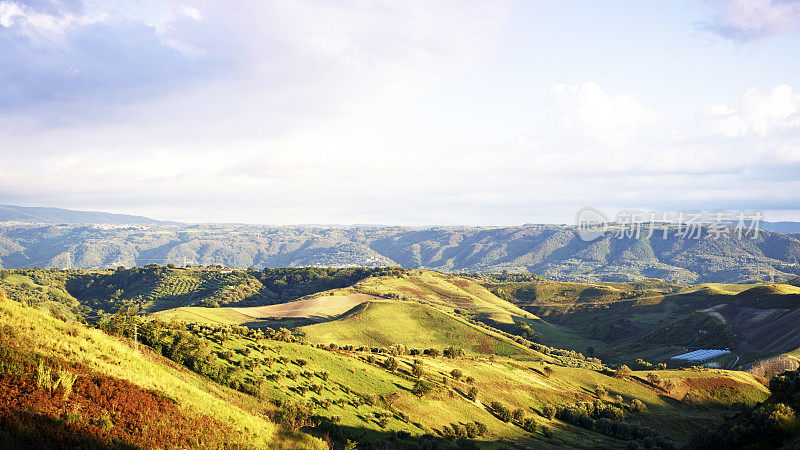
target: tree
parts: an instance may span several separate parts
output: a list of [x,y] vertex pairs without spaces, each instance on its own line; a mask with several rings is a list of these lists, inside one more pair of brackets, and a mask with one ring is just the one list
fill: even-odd
[[512,417],[515,422],[521,422],[525,415],[525,411],[522,409],[515,409],[512,414]]
[[651,372],[649,372],[646,376],[649,382],[654,385],[659,385],[661,381],[660,377],[655,373]]
[[430,384],[423,380],[417,380],[412,388],[412,393],[417,396],[420,397],[431,392],[432,388]]
[[459,358],[464,357],[465,353],[463,349],[458,347],[452,346],[450,346],[443,351],[443,356],[447,357],[448,358]]
[[419,379],[423,376],[424,372],[421,362],[418,364],[415,363],[412,367],[412,374],[414,377]]
[[478,394],[478,390],[475,386],[471,386],[467,392],[465,397],[469,399],[469,400],[474,401],[477,399]]
[[614,373],[614,377],[617,378],[624,378],[629,377],[632,373],[631,369],[626,365],[621,365]]
[[555,417],[556,413],[556,408],[550,405],[546,405],[542,407],[542,416],[550,420],[551,420]]
[[390,357],[386,359],[385,364],[385,368],[391,372],[395,372],[398,368],[398,364],[397,360],[393,357]]
[[493,401],[491,404],[492,409],[503,422],[510,422],[513,416],[511,410],[506,407],[497,401]]
[[453,378],[457,380],[461,378],[462,376],[462,371],[458,369],[453,369],[450,373],[452,377]]

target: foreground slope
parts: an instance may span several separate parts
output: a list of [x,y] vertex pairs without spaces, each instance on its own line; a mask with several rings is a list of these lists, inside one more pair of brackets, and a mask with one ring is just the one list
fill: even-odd
[[[94,431],[92,424],[102,419],[101,414],[110,413],[109,420],[120,424],[125,422],[144,433],[141,439],[150,445],[159,445],[160,432],[177,440],[165,443],[171,446],[182,446],[183,439],[198,439],[190,446],[215,447],[229,441],[231,445],[322,448],[320,444],[307,437],[281,434],[279,428],[264,418],[255,404],[247,397],[179,368],[147,350],[135,351],[128,342],[74,322],[60,320],[45,312],[2,297],[0,301],[0,323],[4,344],[2,381],[22,389],[20,395],[28,397],[28,403],[19,403],[20,410],[14,410],[12,403],[3,410],[6,421],[32,408],[39,421],[51,422],[63,416],[69,424],[68,429],[76,428]],[[106,404],[96,403],[103,398],[93,394],[87,382],[95,383],[102,389],[123,389],[140,396],[143,403],[152,402],[157,410],[174,410],[176,428],[165,431],[147,423],[154,418],[145,416],[146,406],[134,407],[127,413],[137,415],[139,420],[124,416],[116,417],[115,409],[122,400],[112,397],[105,399]],[[35,398],[42,395],[41,391],[25,388],[28,379],[36,379],[36,361],[42,361],[46,369],[55,371],[60,367],[78,376],[73,399],[44,405]],[[208,423],[210,427],[208,436],[193,436],[191,423],[198,421]],[[97,436],[101,443],[109,439],[122,440],[117,444],[124,445],[129,437],[125,433],[109,437]],[[220,441],[212,439],[215,427],[219,427]],[[170,401],[159,406],[163,397]],[[85,412],[71,416],[73,410]],[[186,424],[184,429],[178,428],[181,423]],[[90,411],[99,414],[92,418]]]

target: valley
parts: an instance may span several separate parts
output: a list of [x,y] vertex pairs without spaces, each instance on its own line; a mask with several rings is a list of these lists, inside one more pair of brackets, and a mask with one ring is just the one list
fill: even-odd
[[[203,420],[217,420],[234,428],[225,434],[247,448],[259,440],[273,446],[314,448],[330,439],[334,446],[355,442],[364,449],[390,442],[392,447],[476,445],[482,448],[517,447],[623,447],[636,444],[672,449],[691,441],[703,427],[721,423],[739,405],[755,406],[771,395],[763,377],[775,358],[791,359],[798,330],[791,326],[798,282],[683,286],[656,280],[627,283],[573,283],[513,274],[474,274],[457,276],[426,270],[390,268],[232,270],[221,267],[172,267],[152,266],[93,271],[42,269],[0,270],[0,288],[7,292],[1,318],[9,348],[31,348],[30,354],[6,352],[3,381],[24,380],[38,361],[71,369],[81,377],[109,377],[168,394],[182,411],[205,411]],[[92,425],[100,419],[82,416],[62,427],[79,426],[98,434],[96,439],[133,439]],[[688,350],[730,348],[731,352],[699,363],[671,358]],[[39,414],[66,414],[77,404],[106,415],[77,393],[75,397]],[[236,411],[200,408],[198,401],[236,404]],[[252,435],[252,420],[266,420],[265,431]],[[760,364],[758,376],[744,370],[752,363]],[[138,352],[133,342],[133,324],[137,324]],[[198,387],[206,397],[191,397]],[[109,412],[112,423],[123,420]]]

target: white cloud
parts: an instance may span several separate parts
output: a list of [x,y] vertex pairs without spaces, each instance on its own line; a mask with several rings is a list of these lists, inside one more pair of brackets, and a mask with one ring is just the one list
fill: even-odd
[[763,38],[788,33],[800,28],[800,1],[796,0],[712,0],[711,3],[718,9],[715,18],[707,27],[721,35],[736,40],[745,40]]
[[764,136],[772,132],[800,126],[800,94],[794,93],[792,87],[784,83],[767,90],[755,88],[748,89],[741,97],[738,109],[734,109],[726,105],[717,105],[700,109],[696,114],[704,131],[712,135],[716,134],[728,137],[743,136],[754,134]]
[[0,3],[0,27],[4,27],[6,28],[11,27],[14,23],[16,17],[24,17],[25,15],[21,7],[17,3],[4,1]]
[[643,128],[652,124],[657,117],[656,113],[639,102],[636,96],[626,93],[610,95],[593,82],[588,82],[582,85],[568,85],[560,84],[553,87],[548,98],[548,104],[550,108],[550,131],[572,137],[583,136],[608,146],[617,148],[631,145],[640,134]]

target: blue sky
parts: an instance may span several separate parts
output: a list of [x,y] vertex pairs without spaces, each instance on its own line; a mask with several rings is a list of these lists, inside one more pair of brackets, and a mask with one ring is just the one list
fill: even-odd
[[612,214],[620,209],[761,211],[772,220],[800,219],[800,0],[699,0],[666,2],[410,1],[397,2],[347,1],[200,2],[0,0],[0,203],[126,212],[176,220],[259,223],[509,224],[573,221],[580,207],[593,206]]

